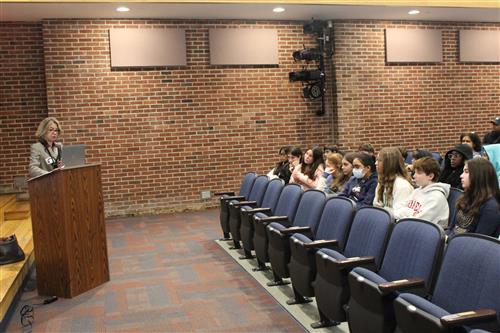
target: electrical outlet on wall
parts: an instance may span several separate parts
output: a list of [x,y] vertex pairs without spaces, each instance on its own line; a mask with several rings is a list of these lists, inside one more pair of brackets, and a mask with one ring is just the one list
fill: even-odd
[[200,192],[201,198],[203,200],[207,200],[211,198],[211,191],[209,190],[205,190]]

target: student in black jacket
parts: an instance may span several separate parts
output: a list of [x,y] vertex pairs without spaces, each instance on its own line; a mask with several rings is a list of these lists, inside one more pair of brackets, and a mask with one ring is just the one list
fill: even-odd
[[444,168],[439,179],[439,182],[446,183],[450,184],[452,188],[457,188],[462,189],[460,177],[463,171],[465,161],[472,159],[473,155],[472,149],[469,145],[465,144],[459,144],[445,154],[445,163]]

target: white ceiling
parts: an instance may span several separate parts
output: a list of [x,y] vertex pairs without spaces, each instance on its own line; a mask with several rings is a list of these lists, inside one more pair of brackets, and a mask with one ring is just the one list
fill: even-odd
[[500,22],[500,8],[454,8],[416,7],[422,12],[418,15],[409,15],[408,11],[415,7],[373,6],[323,5],[301,5],[281,4],[287,10],[279,15],[271,10],[277,5],[267,4],[190,4],[168,3],[125,3],[132,10],[123,14],[114,10],[120,5],[116,3],[7,3],[0,1],[0,21],[38,21],[43,19],[62,18],[142,18],[165,19],[224,19],[279,20],[308,20],[312,18],[321,20],[352,19],[378,19],[401,20],[449,21]]

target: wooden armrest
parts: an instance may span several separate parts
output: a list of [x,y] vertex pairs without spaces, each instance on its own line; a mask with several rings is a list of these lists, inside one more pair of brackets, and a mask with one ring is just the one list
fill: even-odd
[[320,240],[312,242],[308,243],[305,243],[304,246],[306,248],[314,248],[325,247],[329,246],[336,245],[338,244],[338,240]]
[[371,257],[353,257],[338,261],[335,261],[335,264],[340,266],[340,268],[352,268],[354,267],[364,265],[362,264],[374,263],[374,257],[370,256]]
[[262,207],[260,208],[256,208],[249,210],[244,211],[249,214],[254,214],[260,212],[264,213],[265,212],[271,212],[271,208]]
[[238,201],[240,202],[232,203],[233,206],[238,207],[243,205],[256,206],[257,204],[257,202],[255,201]]
[[389,292],[399,290],[409,289],[422,286],[425,285],[425,281],[421,278],[412,278],[410,279],[404,279],[387,282],[379,284],[378,287],[382,292]]
[[289,227],[285,229],[279,231],[283,234],[301,233],[306,232],[311,230],[311,228],[309,227],[302,227],[296,226],[298,227]]
[[259,221],[267,223],[283,221],[288,221],[288,217],[286,216],[269,216],[271,217],[267,217],[259,219]]
[[218,192],[214,193],[214,195],[219,196],[223,195],[227,195],[234,196],[235,194],[235,192],[233,191],[227,191],[225,192]]
[[496,311],[492,309],[481,309],[477,310],[452,314],[444,316],[440,318],[441,323],[445,326],[468,325],[476,322],[487,321],[492,320],[496,320]]

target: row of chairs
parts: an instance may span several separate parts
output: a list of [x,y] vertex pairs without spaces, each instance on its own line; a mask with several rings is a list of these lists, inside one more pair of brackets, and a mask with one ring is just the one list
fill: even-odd
[[[250,259],[255,249],[259,270],[267,269],[266,262],[270,262],[274,279],[269,285],[286,284],[285,278],[290,278],[295,297],[288,304],[306,303],[315,295],[321,321],[312,324],[314,328],[328,326],[347,320],[351,332],[448,332],[464,325],[479,323],[492,330],[498,329],[497,313],[500,309],[500,292],[488,286],[497,286],[500,276],[500,245],[498,240],[480,235],[459,235],[451,241],[441,265],[441,258],[445,244],[443,230],[435,224],[415,219],[405,219],[396,224],[385,210],[369,206],[355,211],[355,204],[347,198],[337,197],[327,200],[323,192],[312,190],[304,192],[295,184],[284,185],[280,180],[272,180],[250,173],[244,176],[239,196],[229,193],[221,194],[221,222],[226,240],[231,232],[235,248],[239,248],[242,241],[244,252],[243,259]],[[488,309],[459,315],[450,313],[482,308]],[[410,289],[413,293],[400,293]]]

